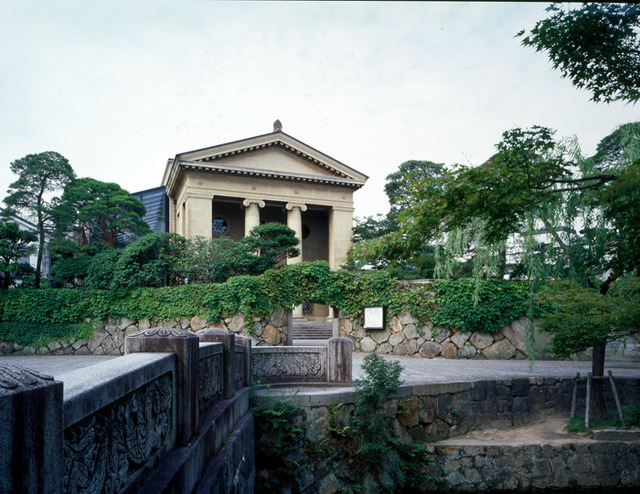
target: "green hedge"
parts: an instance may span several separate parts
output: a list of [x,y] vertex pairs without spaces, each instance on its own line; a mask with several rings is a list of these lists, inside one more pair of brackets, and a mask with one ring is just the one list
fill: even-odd
[[[325,261],[279,267],[258,276],[236,276],[221,284],[195,285],[161,288],[143,288],[126,291],[112,291],[81,289],[14,289],[0,293],[0,340],[24,343],[31,336],[33,341],[47,333],[47,328],[58,328],[49,332],[58,339],[66,326],[69,334],[76,334],[83,318],[125,317],[136,320],[146,317],[157,321],[173,318],[200,316],[212,321],[242,313],[250,329],[253,316],[266,316],[277,308],[292,308],[304,302],[328,304],[348,314],[360,315],[363,307],[369,305],[385,305],[390,315],[410,312],[421,324],[430,321],[435,325],[456,328],[462,331],[497,331],[506,324],[527,313],[529,306],[529,286],[527,282],[495,280],[475,280],[437,281],[427,286],[415,287],[399,281],[382,271],[355,273],[343,270],[333,272]],[[20,337],[11,327],[21,326]]]

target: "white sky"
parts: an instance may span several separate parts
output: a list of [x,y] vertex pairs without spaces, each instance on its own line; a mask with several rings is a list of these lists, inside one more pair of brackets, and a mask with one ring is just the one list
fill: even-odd
[[589,102],[589,93],[577,90],[552,69],[546,55],[521,46],[515,34],[547,16],[544,3],[225,2],[201,1],[58,1],[0,0],[0,197],[15,178],[8,169],[12,160],[51,149],[67,157],[78,175],[116,182],[131,192],[159,186],[167,159],[178,153],[271,132],[273,120],[280,119],[285,132],[369,176],[368,184],[355,195],[356,215],[361,217],[389,210],[383,188],[386,176],[408,159],[480,164],[491,155],[504,130],[541,125],[558,130],[558,136],[577,135],[587,156],[593,153],[599,140],[624,123],[640,120],[640,107],[618,103],[608,105]]

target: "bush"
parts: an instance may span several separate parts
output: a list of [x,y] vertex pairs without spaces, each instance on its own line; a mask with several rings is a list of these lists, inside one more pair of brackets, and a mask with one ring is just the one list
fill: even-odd
[[[135,320],[147,318],[159,321],[171,318],[190,318],[197,315],[214,322],[241,312],[250,331],[253,326],[253,317],[265,317],[278,308],[290,309],[304,302],[327,304],[337,308],[344,314],[360,315],[365,305],[385,305],[389,317],[407,312],[418,319],[417,327],[430,320],[435,325],[454,327],[462,331],[480,330],[494,331],[529,311],[527,282],[509,282],[481,281],[479,303],[473,305],[474,281],[437,282],[429,286],[414,287],[401,283],[381,271],[356,274],[345,271],[331,271],[326,261],[297,264],[269,270],[258,276],[234,276],[224,283],[153,287],[104,289],[122,284],[110,284],[113,270],[117,270],[124,254],[118,251],[107,251],[95,256],[85,288],[73,289],[8,290],[0,293],[0,322],[74,325],[84,318],[126,317]],[[145,283],[144,273],[150,276],[150,283],[164,272],[164,267],[153,264],[129,281],[130,286]],[[121,264],[132,265],[133,255]]]

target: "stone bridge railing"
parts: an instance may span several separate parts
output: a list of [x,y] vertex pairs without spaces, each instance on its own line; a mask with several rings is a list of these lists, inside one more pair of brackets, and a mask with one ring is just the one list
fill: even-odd
[[[220,329],[204,329],[196,333],[174,328],[151,328],[126,337],[125,356],[64,374],[62,383],[34,371],[0,362],[0,492],[42,493],[83,492],[181,492],[208,491],[214,486],[220,492],[252,492],[255,475],[253,444],[253,417],[249,410],[249,397],[252,378],[252,360],[258,364],[258,377],[267,359],[260,350],[252,355],[251,340]],[[339,337],[324,347],[289,349],[279,357],[272,353],[269,358],[288,362],[286,367],[279,366],[282,375],[269,371],[268,381],[298,381],[309,373],[309,367],[302,364],[314,360],[321,372],[312,371],[315,381],[349,382],[351,378],[351,341]],[[295,361],[303,370],[294,371]]]
[[254,347],[252,351],[252,374],[254,381],[258,381],[263,384],[280,383],[347,383],[351,381],[352,361],[352,343],[349,338],[330,338],[325,346]]

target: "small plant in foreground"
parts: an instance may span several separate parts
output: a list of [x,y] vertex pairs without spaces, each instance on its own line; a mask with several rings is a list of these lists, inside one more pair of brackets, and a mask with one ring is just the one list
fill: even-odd
[[266,470],[269,474],[256,483],[256,492],[279,492],[295,485],[297,480],[301,478],[304,471],[308,466],[306,462],[307,456],[304,451],[304,431],[295,425],[303,411],[293,400],[297,392],[289,396],[257,395],[255,384],[252,390],[252,406],[251,410],[255,417],[256,437],[255,447],[256,463],[257,470]]

